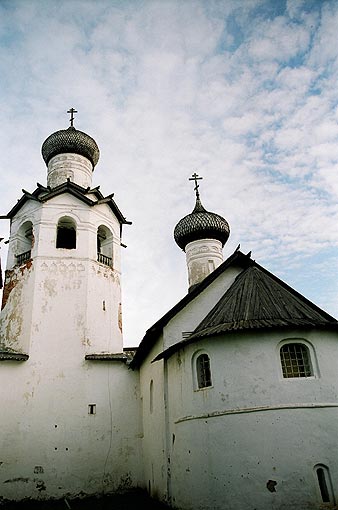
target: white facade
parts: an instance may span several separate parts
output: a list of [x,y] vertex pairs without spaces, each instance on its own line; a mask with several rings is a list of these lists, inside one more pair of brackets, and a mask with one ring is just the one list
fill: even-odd
[[[94,192],[90,193],[82,200],[67,190],[44,201],[49,192],[47,189],[39,195],[39,200],[28,199],[12,218],[3,304],[0,321],[1,349],[30,356],[27,361],[5,360],[0,366],[1,407],[4,411],[1,422],[1,461],[0,478],[1,496],[6,499],[41,498],[53,498],[107,492],[143,484],[142,466],[140,462],[141,434],[139,387],[138,373],[129,370],[123,353],[121,307],[120,223],[107,203],[88,205],[87,201],[97,202]],[[59,225],[67,232],[71,226],[73,247],[58,247]],[[78,160],[86,160],[81,156],[67,154],[67,161],[76,161],[74,176],[78,170]],[[54,175],[53,187],[60,185],[70,176]],[[50,168],[57,158],[52,158]]]
[[[7,272],[4,293],[6,304],[2,313],[2,323],[6,323],[6,331],[2,334],[8,346],[15,342],[15,347],[22,352],[29,354],[28,336],[33,341],[37,331],[51,326],[53,320],[56,327],[68,327],[69,331],[65,330],[64,336],[77,334],[86,348],[86,354],[101,352],[122,352],[121,304],[121,293],[120,284],[121,272],[119,223],[106,203],[90,207],[68,193],[64,193],[53,198],[42,204],[34,201],[26,202],[12,221],[8,254]],[[62,218],[72,219],[76,232],[76,249],[56,248],[57,227]],[[104,226],[110,233],[112,268],[97,261],[97,238],[99,226]],[[21,265],[16,265],[16,259],[20,252],[21,243],[20,238],[21,226],[31,224],[31,258]],[[5,318],[15,310],[17,316],[14,322],[23,320],[29,314],[19,334],[11,335],[10,330],[13,326],[13,320]],[[76,320],[63,321],[63,317],[71,317]],[[7,288],[11,290],[7,298]],[[42,322],[45,316],[46,323]]]
[[[297,329],[235,333],[213,337],[183,345],[166,358],[151,363],[160,353],[173,344],[172,339],[180,331],[186,331],[196,326],[199,304],[205,306],[208,296],[215,304],[215,290],[207,288],[168,322],[157,342],[140,368],[141,396],[143,401],[144,455],[145,473],[152,495],[164,494],[174,507],[186,510],[207,509],[241,510],[247,508],[286,510],[292,508],[313,509],[334,508],[338,497],[338,460],[335,442],[338,414],[338,379],[337,374],[338,332]],[[300,342],[309,348],[314,375],[306,378],[283,378],[279,349],[284,343]],[[200,389],[197,384],[196,358],[204,352],[210,357],[212,386]],[[324,506],[316,471],[322,465],[326,471],[326,480],[331,501]],[[213,282],[214,287],[228,285],[225,273]],[[161,413],[163,428],[156,427],[156,413]],[[159,463],[160,450],[164,469],[154,470],[153,466]],[[193,323],[193,307],[197,312]]]
[[[1,423],[0,496],[8,500],[62,498],[144,487],[152,495],[182,510],[270,510],[335,508],[338,497],[338,454],[336,445],[338,414],[338,338],[336,321],[299,296],[295,297],[301,314],[303,304],[323,319],[319,327],[273,327],[222,332],[194,338],[190,336],[244,273],[250,257],[236,252],[222,264],[221,241],[205,239],[188,243],[186,253],[192,290],[147,332],[131,364],[123,348],[121,298],[121,214],[110,198],[90,189],[93,166],[83,155],[67,153],[54,156],[48,164],[48,188],[41,186],[32,194],[25,194],[11,212],[11,227],[6,276],[0,320],[0,373]],[[284,346],[302,345],[309,359],[306,377],[284,377],[280,353]],[[207,368],[201,377],[200,359],[207,361]]]
[[[170,439],[172,501],[186,508],[222,509],[261,508],[267,509],[318,508],[322,501],[315,472],[315,466],[326,465],[329,469],[332,486],[338,488],[338,463],[333,441],[337,424],[338,408],[336,393],[333,388],[337,383],[337,376],[329,368],[330,362],[329,347],[333,355],[337,354],[337,334],[323,335],[319,343],[313,332],[295,331],[281,331],[276,333],[234,334],[225,339],[215,338],[191,345],[182,353],[178,353],[169,360],[167,370],[170,375],[168,403]],[[283,379],[279,356],[280,341],[301,340],[316,346],[313,354],[322,357],[320,366],[324,373],[309,379]],[[204,352],[210,356],[212,375],[212,387],[198,390],[196,386],[195,360],[197,355]],[[179,481],[185,478],[184,487]]]

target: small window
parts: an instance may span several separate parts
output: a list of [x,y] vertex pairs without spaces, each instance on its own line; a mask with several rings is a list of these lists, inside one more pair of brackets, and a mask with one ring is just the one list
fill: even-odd
[[149,406],[150,414],[154,413],[153,412],[153,399],[154,387],[153,380],[150,381],[149,398]]
[[89,404],[88,407],[88,414],[91,415],[95,415],[96,413],[96,404]]
[[313,374],[311,366],[309,350],[304,344],[300,343],[289,343],[283,345],[280,350],[280,356],[283,374],[283,378],[304,378],[312,376]]
[[56,248],[63,248],[67,250],[74,250],[76,247],[76,225],[73,219],[66,216],[59,219],[56,236]]
[[325,465],[318,464],[320,465],[315,466],[315,469],[321,500],[324,503],[335,503],[334,498],[329,470]]
[[197,383],[198,389],[200,389],[212,386],[211,374],[210,363],[210,359],[208,355],[204,353],[199,355],[196,360],[196,367]]
[[213,272],[215,269],[215,264],[214,260],[208,260],[208,266],[209,272]]

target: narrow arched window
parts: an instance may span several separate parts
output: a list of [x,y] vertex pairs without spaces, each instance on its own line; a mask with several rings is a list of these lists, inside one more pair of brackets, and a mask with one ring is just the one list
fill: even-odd
[[65,216],[59,219],[57,227],[56,248],[71,249],[76,249],[76,225],[73,219]]
[[98,262],[111,267],[113,266],[113,236],[110,230],[104,225],[99,225],[97,232],[97,258]]
[[325,503],[334,503],[334,498],[329,470],[325,465],[320,464],[315,466],[315,470],[322,502]]
[[207,354],[203,353],[198,356],[196,360],[196,369],[197,383],[198,389],[200,389],[212,386],[211,372],[210,363],[210,359]]
[[17,246],[16,261],[19,266],[31,258],[31,252],[33,245],[34,238],[33,233],[33,226],[31,221],[27,221],[22,224],[18,230],[17,235]]
[[154,413],[153,412],[153,401],[154,385],[153,380],[150,381],[149,394],[149,406],[150,414]]
[[287,343],[282,346],[280,350],[280,356],[283,374],[283,378],[304,378],[309,377],[313,375],[311,363],[309,350],[305,344],[299,343]]

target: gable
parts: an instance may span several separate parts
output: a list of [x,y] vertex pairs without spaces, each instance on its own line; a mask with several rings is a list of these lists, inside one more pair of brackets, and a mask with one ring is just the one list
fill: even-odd
[[[201,282],[193,287],[191,291],[187,294],[172,308],[163,316],[150,328],[148,329],[139,346],[130,367],[134,368],[140,365],[150,351],[152,347],[162,333],[164,328],[171,322],[173,326],[176,318],[179,320],[179,313],[181,316],[186,313],[194,313],[196,308],[192,307],[190,312],[188,306],[207,289],[212,286],[215,281],[228,270],[230,269],[230,273],[235,268],[236,274],[253,263],[250,252],[246,255],[237,250]],[[199,310],[194,319],[194,324],[198,324],[201,319],[214,304],[210,303],[207,309]],[[178,342],[182,337],[182,329],[177,330],[180,336],[174,335],[174,329],[171,335],[173,341]],[[223,286],[223,293],[229,285]],[[220,293],[216,299],[219,299]]]
[[199,293],[174,315],[164,327],[163,331],[164,349],[191,335],[202,319],[214,306],[214,305],[232,285],[238,276],[243,271],[243,267],[233,264],[224,271],[204,289]]

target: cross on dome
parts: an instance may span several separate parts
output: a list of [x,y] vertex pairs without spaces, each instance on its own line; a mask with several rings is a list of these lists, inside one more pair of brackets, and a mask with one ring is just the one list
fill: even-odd
[[200,198],[198,188],[199,188],[199,184],[197,182],[198,180],[202,180],[203,178],[204,177],[199,177],[197,173],[195,172],[189,180],[192,181],[192,180],[195,181],[195,187],[194,189],[196,193],[196,198],[198,199]]
[[78,113],[74,108],[70,108],[67,112],[67,113],[71,114],[70,121],[71,127],[73,127],[74,115],[74,113]]

